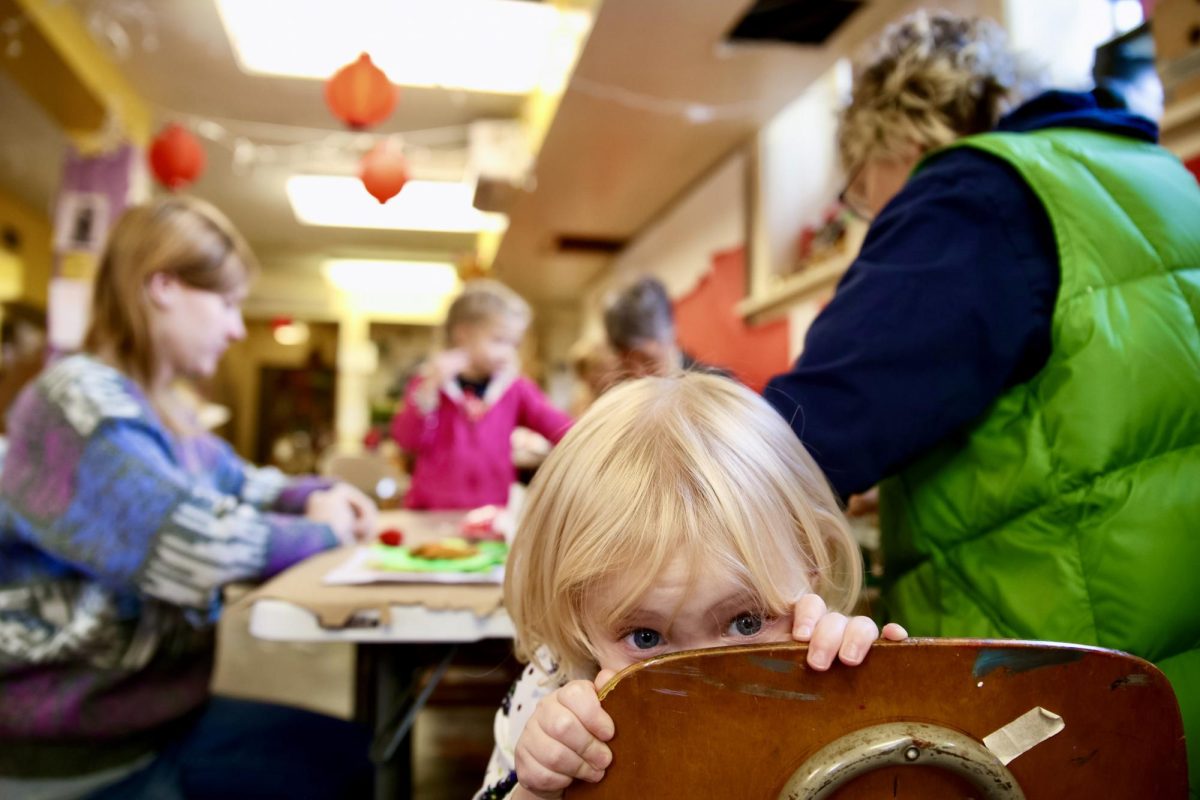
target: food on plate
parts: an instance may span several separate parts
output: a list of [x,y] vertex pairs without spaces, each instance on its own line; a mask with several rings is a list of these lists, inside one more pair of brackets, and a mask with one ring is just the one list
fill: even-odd
[[447,560],[468,558],[475,555],[480,551],[477,547],[460,538],[445,538],[439,541],[430,542],[412,547],[409,551],[413,557],[428,559],[443,559]]
[[504,565],[509,548],[505,542],[484,540],[472,543],[456,537],[408,547],[404,546],[391,546],[378,542],[370,546],[367,564],[372,568],[386,572],[415,573],[448,572],[455,573],[491,573]]

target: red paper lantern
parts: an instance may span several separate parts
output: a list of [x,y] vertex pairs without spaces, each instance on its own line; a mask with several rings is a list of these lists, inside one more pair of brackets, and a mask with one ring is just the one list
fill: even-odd
[[148,158],[151,169],[157,180],[172,191],[182,188],[195,181],[204,169],[206,160],[204,150],[199,141],[185,128],[178,124],[173,123],[168,125],[156,136],[151,145]]
[[363,158],[360,164],[360,177],[368,192],[383,204],[400,192],[408,177],[402,146],[395,139],[386,139],[373,147]]
[[342,68],[325,84],[325,99],[332,113],[353,129],[361,129],[381,122],[390,115],[398,100],[398,90],[389,80],[384,72],[374,65],[368,54],[363,53],[356,61]]

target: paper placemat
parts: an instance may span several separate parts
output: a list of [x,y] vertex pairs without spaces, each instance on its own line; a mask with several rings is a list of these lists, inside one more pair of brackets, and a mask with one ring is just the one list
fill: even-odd
[[349,559],[357,547],[352,546],[331,550],[312,557],[281,573],[240,600],[237,604],[249,607],[259,599],[274,599],[292,603],[313,613],[323,627],[336,629],[345,627],[357,613],[378,611],[384,624],[390,623],[389,606],[419,604],[431,609],[456,609],[469,610],[481,617],[495,613],[502,605],[502,587],[495,584],[441,584],[425,581],[421,583],[375,583],[363,585],[330,585],[323,582],[324,577]]

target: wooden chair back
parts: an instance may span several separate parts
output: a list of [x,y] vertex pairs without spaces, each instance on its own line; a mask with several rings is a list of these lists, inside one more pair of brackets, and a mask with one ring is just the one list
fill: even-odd
[[613,762],[600,784],[574,783],[567,794],[568,800],[734,798],[752,800],[839,798],[1186,798],[1186,757],[1180,713],[1169,683],[1152,664],[1124,653],[1088,647],[1026,642],[939,639],[877,644],[861,667],[835,666],[822,674],[806,667],[806,645],[766,645],[678,653],[644,662],[622,672],[601,693],[603,705],[614,719]]

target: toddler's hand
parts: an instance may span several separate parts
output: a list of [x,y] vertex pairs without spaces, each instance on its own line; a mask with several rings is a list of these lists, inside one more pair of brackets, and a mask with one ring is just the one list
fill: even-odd
[[423,413],[431,413],[437,406],[439,389],[447,382],[453,380],[469,366],[469,357],[464,349],[451,349],[435,354],[421,366],[420,371],[423,381],[416,391],[415,398],[418,406]]
[[[806,661],[812,668],[821,671],[826,670],[837,656],[845,665],[854,666],[860,664],[876,639],[880,637],[880,632],[874,621],[864,616],[849,618],[842,614],[829,611],[821,597],[815,594],[806,594],[795,603],[793,613],[793,638],[797,641],[810,643]],[[882,638],[897,642],[909,636],[904,628],[894,623],[888,623],[883,629]]]
[[455,378],[469,366],[469,357],[466,351],[461,349],[449,349],[435,355],[425,364],[424,371],[427,378],[434,386],[438,387],[446,382]]
[[557,800],[575,779],[598,782],[611,762],[612,754],[606,743],[615,733],[613,720],[600,706],[597,690],[615,674],[610,670],[604,670],[598,675],[594,682],[583,680],[572,681],[541,700],[518,740],[515,757],[519,788],[513,798],[532,797],[541,800]]

